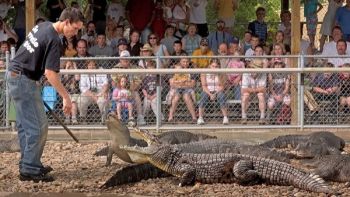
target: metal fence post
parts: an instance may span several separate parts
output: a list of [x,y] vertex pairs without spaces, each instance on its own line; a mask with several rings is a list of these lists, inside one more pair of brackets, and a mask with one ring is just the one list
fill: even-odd
[[[304,126],[304,79],[305,73],[303,73],[299,72],[298,75],[299,81],[298,79],[299,86],[298,90],[299,100],[299,117],[300,129],[303,130]],[[302,54],[298,57],[299,59],[299,64],[298,68],[304,68],[304,54]]]
[[[157,111],[156,116],[156,132],[159,132],[159,130],[161,123],[161,85],[162,77],[160,73],[157,78],[158,79],[158,83],[156,87],[156,92],[157,96],[156,97],[157,101],[157,105],[156,110]],[[158,56],[157,55],[156,64],[157,69],[161,68],[160,67],[160,57]]]
[[8,89],[6,81],[6,74],[8,71],[9,64],[10,60],[10,54],[7,50],[6,55],[6,66],[5,81],[5,85],[6,83],[5,88],[6,86],[5,91],[5,107],[6,105],[5,112],[5,126],[8,128],[10,124],[9,123],[9,109],[10,101]]

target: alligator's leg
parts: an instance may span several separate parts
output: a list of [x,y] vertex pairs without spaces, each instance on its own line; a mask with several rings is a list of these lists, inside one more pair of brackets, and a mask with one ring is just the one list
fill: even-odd
[[187,164],[180,164],[178,167],[179,170],[180,168],[182,172],[183,171],[179,185],[181,187],[187,185],[193,185],[195,181],[196,173],[195,175],[195,170],[191,165]]
[[316,170],[315,169],[315,174],[319,175],[321,177],[326,180],[333,180],[333,178],[338,176],[337,174],[336,176],[336,171],[335,166],[331,165],[327,165],[326,163],[322,164],[322,162]]
[[107,158],[105,166],[109,166],[111,164],[112,158],[112,157],[114,153],[113,149],[110,147],[109,146],[108,151]]
[[252,183],[256,183],[258,179],[259,181],[259,176],[257,172],[254,170],[253,169],[253,162],[248,160],[240,160],[234,164],[233,168],[233,172],[235,176],[241,184]]

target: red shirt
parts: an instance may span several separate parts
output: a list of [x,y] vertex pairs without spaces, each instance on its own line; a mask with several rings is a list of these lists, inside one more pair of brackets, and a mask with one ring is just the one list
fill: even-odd
[[150,21],[152,17],[154,8],[155,8],[155,5],[153,0],[141,0],[143,1],[137,0],[128,0],[126,7],[126,11],[130,12],[129,13],[130,21],[134,27],[135,30],[139,31],[143,31],[146,27],[147,25]]

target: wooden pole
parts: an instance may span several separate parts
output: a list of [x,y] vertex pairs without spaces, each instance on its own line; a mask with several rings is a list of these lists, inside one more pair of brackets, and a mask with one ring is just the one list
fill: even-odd
[[34,26],[35,22],[35,0],[27,0],[25,1],[25,5],[26,27],[26,35],[31,31]]
[[[292,14],[291,19],[291,54],[295,55],[300,54],[300,43],[301,39],[300,30],[300,1],[296,0],[292,0],[291,3]],[[292,117],[292,124],[297,124],[297,118],[298,110],[304,110],[302,109],[298,109],[297,100],[298,100],[297,79],[297,75],[292,75],[291,94],[291,108],[293,112]],[[298,67],[298,59],[296,58],[292,58],[290,67],[294,68]]]

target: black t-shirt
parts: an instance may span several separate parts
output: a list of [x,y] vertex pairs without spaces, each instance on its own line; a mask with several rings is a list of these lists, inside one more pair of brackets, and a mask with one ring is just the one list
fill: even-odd
[[52,22],[43,22],[33,28],[26,38],[25,42],[21,45],[16,54],[14,58],[10,63],[9,70],[16,71],[21,71],[24,75],[33,80],[39,81],[43,75],[46,69],[53,70],[51,71],[59,72],[60,68],[60,61],[62,44],[59,35],[54,28]]

